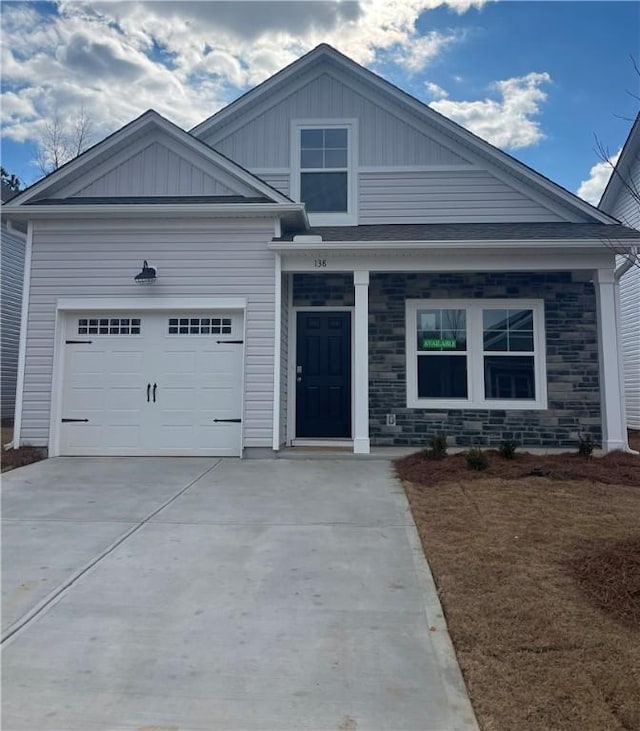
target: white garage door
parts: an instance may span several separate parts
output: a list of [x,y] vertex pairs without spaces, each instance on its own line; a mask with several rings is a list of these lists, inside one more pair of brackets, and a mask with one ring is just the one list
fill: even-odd
[[181,455],[238,456],[241,452],[241,431],[243,348],[243,317],[241,313],[217,312],[129,313],[68,314],[65,324],[60,450],[62,455]]

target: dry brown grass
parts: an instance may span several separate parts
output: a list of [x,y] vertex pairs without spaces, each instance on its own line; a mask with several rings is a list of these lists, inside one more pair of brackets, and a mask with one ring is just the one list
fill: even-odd
[[[481,727],[486,731],[608,731],[640,729],[640,457],[613,455],[600,459],[573,461],[564,456],[564,466],[555,458],[518,456],[506,477],[468,471],[465,461],[454,457],[420,466],[414,456],[396,463],[405,486],[415,520],[437,584],[455,647]],[[493,454],[490,469],[495,472],[508,461]],[[550,477],[521,476],[533,468]],[[612,473],[621,476],[626,484],[611,484]]]

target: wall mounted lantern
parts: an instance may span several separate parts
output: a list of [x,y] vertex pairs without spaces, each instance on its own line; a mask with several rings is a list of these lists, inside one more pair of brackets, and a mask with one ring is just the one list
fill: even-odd
[[157,270],[155,267],[149,266],[147,260],[144,260],[143,265],[141,272],[135,275],[134,280],[136,283],[143,284],[150,284],[156,281],[157,277]]

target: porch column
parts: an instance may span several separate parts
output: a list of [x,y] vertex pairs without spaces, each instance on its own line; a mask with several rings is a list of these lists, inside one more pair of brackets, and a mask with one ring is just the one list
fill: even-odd
[[369,424],[369,369],[368,346],[368,303],[369,271],[354,271],[355,304],[354,323],[354,367],[355,371],[354,386],[354,453],[365,454],[370,453]]
[[613,270],[600,269],[595,272],[594,284],[596,293],[599,364],[599,374],[601,401],[601,416],[603,436],[602,443],[603,450],[607,452],[618,449],[626,450],[628,446],[624,413],[624,388],[618,361],[621,356],[619,345],[619,322],[616,316],[616,284]]

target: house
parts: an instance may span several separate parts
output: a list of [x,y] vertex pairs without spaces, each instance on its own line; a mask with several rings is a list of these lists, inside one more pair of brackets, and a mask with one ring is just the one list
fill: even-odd
[[187,133],[150,110],[23,193],[7,206],[6,216],[26,229],[28,270],[15,441],[47,448],[50,455],[273,455],[286,445],[348,445],[357,453],[368,453],[372,445],[424,445],[433,434],[444,431],[455,444],[496,445],[509,438],[528,446],[576,446],[578,434],[588,434],[606,450],[625,448],[615,308],[615,256],[602,240],[612,237],[630,247],[640,243],[639,234],[467,131],[328,46],[322,44]]
[[[627,424],[629,428],[640,429],[640,263],[637,259],[635,265],[629,266],[626,274],[620,280],[620,299],[621,331],[624,371],[624,384]],[[601,210],[615,217],[627,226],[640,229],[640,113],[636,118],[626,142],[598,206]],[[622,266],[625,258],[620,257]],[[617,241],[612,244],[617,247]]]
[[[0,385],[1,407],[1,420],[3,425],[12,423],[14,417],[20,331],[22,294],[24,274],[25,238],[23,234],[6,222],[3,217],[0,225],[1,317],[1,332],[0,352],[1,368]],[[3,181],[1,187],[1,200],[3,204],[17,194]]]

